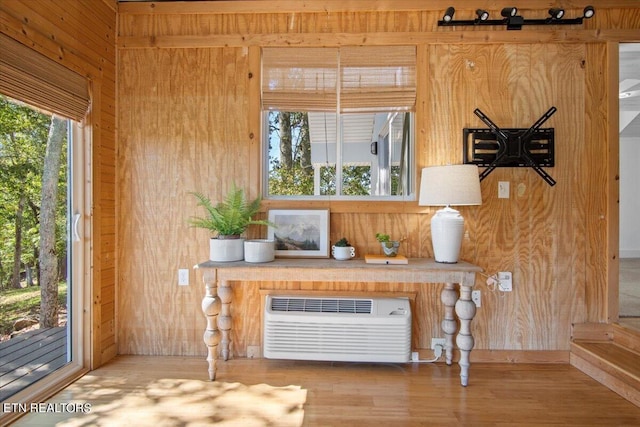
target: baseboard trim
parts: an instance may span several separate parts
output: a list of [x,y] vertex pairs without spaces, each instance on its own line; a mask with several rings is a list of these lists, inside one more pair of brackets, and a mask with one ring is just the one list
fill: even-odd
[[576,323],[578,324],[573,324],[571,340],[585,340],[608,341],[613,340],[614,335],[613,324],[607,323]]
[[[475,349],[471,351],[470,358],[471,363],[498,363],[521,364],[569,364],[570,360],[570,350],[542,350],[538,351],[524,350],[495,350]],[[421,359],[431,359],[433,356],[433,351],[428,349],[419,349],[419,354]],[[454,353],[453,361],[457,363],[460,355],[459,351],[455,348]],[[445,362],[443,356],[439,362]]]
[[472,351],[470,356],[471,362],[480,363],[502,363],[525,364],[568,364],[570,360],[570,350],[541,350],[537,351],[525,350],[488,350],[478,349]]

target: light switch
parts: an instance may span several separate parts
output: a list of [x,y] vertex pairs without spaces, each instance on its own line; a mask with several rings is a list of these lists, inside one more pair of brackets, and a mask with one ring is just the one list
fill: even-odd
[[499,181],[498,184],[498,198],[502,198],[506,199],[510,198],[510,182],[506,181]]
[[178,274],[178,285],[181,286],[188,286],[189,284],[189,270],[187,269],[179,269]]

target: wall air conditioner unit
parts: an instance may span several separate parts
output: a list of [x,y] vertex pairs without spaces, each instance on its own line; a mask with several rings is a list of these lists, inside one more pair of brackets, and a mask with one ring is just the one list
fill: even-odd
[[346,298],[267,296],[264,317],[264,357],[271,359],[318,360],[329,361],[405,363],[411,360],[411,312],[408,298]]

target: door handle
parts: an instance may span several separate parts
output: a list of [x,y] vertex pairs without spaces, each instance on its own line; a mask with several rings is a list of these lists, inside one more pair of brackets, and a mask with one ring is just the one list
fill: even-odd
[[75,213],[73,216],[72,232],[73,234],[72,239],[73,241],[78,242],[81,240],[78,228],[79,223],[82,216],[80,213]]

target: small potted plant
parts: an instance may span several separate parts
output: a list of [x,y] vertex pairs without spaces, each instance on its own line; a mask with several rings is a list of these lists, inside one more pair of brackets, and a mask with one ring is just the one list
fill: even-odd
[[345,237],[343,237],[335,243],[332,247],[332,254],[336,260],[348,260],[355,256],[355,250]]
[[400,245],[400,241],[396,240],[392,240],[388,234],[376,233],[376,240],[380,242],[382,248],[385,255],[389,257],[394,257],[398,254],[398,250]]
[[268,221],[251,219],[260,210],[261,196],[251,201],[246,199],[244,190],[234,185],[222,202],[215,204],[206,196],[197,192],[192,193],[198,201],[198,206],[202,206],[206,213],[206,217],[192,217],[189,222],[193,227],[204,228],[213,233],[210,242],[210,260],[220,262],[240,261],[244,259],[244,239],[240,237],[250,225],[271,225]]

